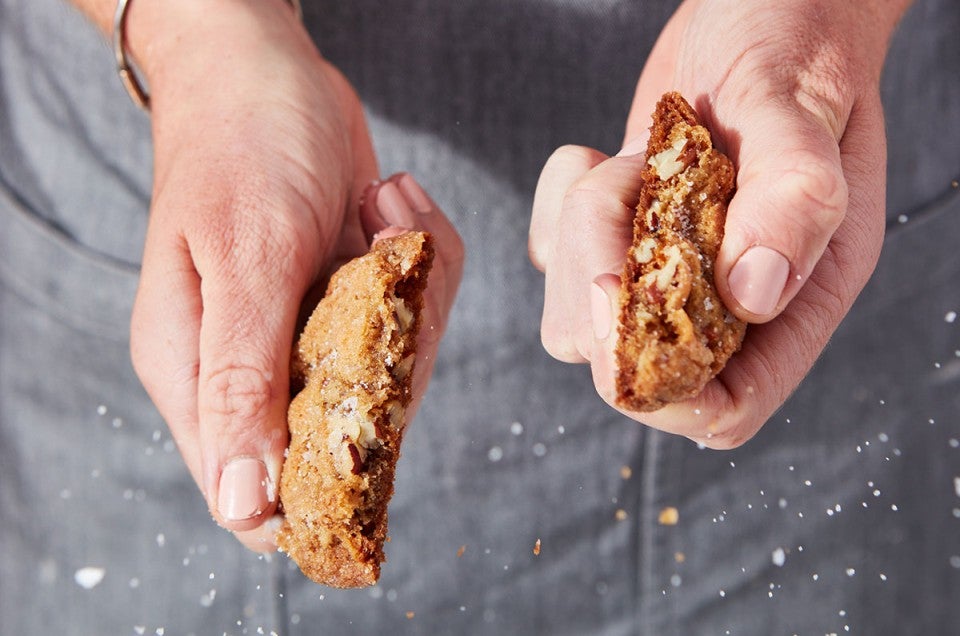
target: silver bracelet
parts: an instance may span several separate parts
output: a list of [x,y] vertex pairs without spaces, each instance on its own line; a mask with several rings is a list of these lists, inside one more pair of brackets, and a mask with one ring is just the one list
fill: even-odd
[[[113,46],[116,63],[117,72],[130,98],[137,106],[146,111],[150,111],[150,97],[139,78],[127,55],[125,43],[125,21],[130,0],[118,0],[113,23]],[[298,20],[302,21],[302,8],[300,0],[287,0],[292,7]]]

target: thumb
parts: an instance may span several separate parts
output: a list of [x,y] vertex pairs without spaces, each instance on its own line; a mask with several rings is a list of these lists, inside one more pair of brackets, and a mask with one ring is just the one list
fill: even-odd
[[841,118],[821,117],[788,97],[739,105],[735,120],[718,117],[739,135],[739,139],[727,137],[727,149],[733,148],[738,164],[737,191],[729,206],[725,227],[725,235],[716,264],[718,290],[726,304],[739,318],[756,323],[766,322],[777,316],[796,294],[810,275],[846,214],[848,191],[841,162],[839,137],[829,123]]
[[[293,245],[281,250],[282,238],[253,236],[240,242],[248,245],[208,260],[202,256],[197,261],[203,310],[199,334],[199,366],[197,395],[202,487],[213,515],[219,523],[230,530],[241,531],[257,527],[276,510],[277,487],[287,440],[286,410],[289,399],[289,357],[301,293],[309,279],[307,272],[298,270],[287,255],[301,252]],[[250,251],[261,253],[251,257]]]

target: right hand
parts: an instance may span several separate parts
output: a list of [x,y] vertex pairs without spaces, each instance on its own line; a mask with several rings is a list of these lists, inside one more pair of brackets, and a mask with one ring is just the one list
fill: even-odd
[[357,214],[360,191],[379,174],[359,99],[342,75],[323,59],[287,4],[279,0],[248,2],[175,0],[163,3],[140,0],[128,13],[128,41],[150,85],[155,162],[154,187],[140,283],[132,316],[131,347],[135,369],[169,427],[216,520],[255,550],[273,550],[272,529],[263,525],[276,511],[279,474],[288,440],[286,414],[289,398],[288,364],[300,304],[310,286],[323,276],[330,264],[366,252],[369,242]]
[[737,189],[728,209],[724,239],[714,269],[719,294],[732,313],[751,324],[742,348],[698,397],[648,413],[624,412],[627,416],[661,430],[686,436],[711,448],[734,448],[753,436],[802,380],[868,279],[879,255],[884,230],[885,142],[878,82],[890,34],[910,0],[779,0],[685,0],[668,23],[646,62],[628,118],[624,147],[614,158],[589,148],[565,146],[546,162],[534,198],[529,245],[532,262],[545,273],[545,296],[541,335],[548,353],[565,362],[590,362],[597,393],[612,407],[617,409],[615,348],[619,277],[631,239],[650,114],[662,92],[675,89],[687,96],[738,168]]

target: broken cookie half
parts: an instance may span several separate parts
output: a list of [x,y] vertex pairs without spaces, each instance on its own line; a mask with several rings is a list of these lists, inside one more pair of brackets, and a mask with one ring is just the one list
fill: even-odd
[[276,544],[296,562],[306,576],[319,583],[336,587],[360,587],[374,584],[379,577],[387,531],[387,505],[393,493],[393,482],[409,404],[424,291],[433,256],[432,239],[428,233],[410,232],[377,241],[368,253],[343,265],[332,277],[325,296],[316,307],[293,350],[292,385],[301,388],[288,409],[290,444],[281,477],[280,493],[285,519]]
[[722,240],[726,210],[735,188],[735,174],[731,160],[713,147],[710,133],[702,124],[695,111],[680,94],[673,92],[663,95],[654,114],[634,226],[633,239],[622,276],[618,340],[615,351],[617,363],[616,389],[618,405],[630,411],[653,411],[670,403],[696,397],[741,346],[747,325],[727,311],[714,285],[714,264]]

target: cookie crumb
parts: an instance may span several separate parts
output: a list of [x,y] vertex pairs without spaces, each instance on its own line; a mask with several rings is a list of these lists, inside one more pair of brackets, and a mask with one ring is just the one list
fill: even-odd
[[541,551],[541,539],[537,538],[533,548],[533,553],[535,556],[539,556]]
[[679,513],[676,507],[669,506],[663,508],[660,512],[658,518],[658,523],[661,525],[673,526],[677,524],[679,520]]
[[460,546],[455,555],[459,558],[463,556],[467,548],[465,544]]
[[627,480],[631,478],[632,474],[632,470],[629,466],[625,465],[620,468],[620,476],[623,480]]
[[615,519],[618,521],[623,521],[627,519],[627,513],[623,508],[616,510],[615,515]]

